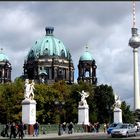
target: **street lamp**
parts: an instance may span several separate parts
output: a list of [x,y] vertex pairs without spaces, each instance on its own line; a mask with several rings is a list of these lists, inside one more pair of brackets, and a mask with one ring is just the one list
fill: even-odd
[[54,102],[57,107],[58,107],[59,113],[59,124],[58,135],[61,135],[61,118],[60,113],[62,109],[62,106],[66,103],[63,101],[61,102],[57,100]]
[[112,113],[113,107],[109,105],[107,105],[107,108],[109,116],[109,122],[111,122],[112,118]]

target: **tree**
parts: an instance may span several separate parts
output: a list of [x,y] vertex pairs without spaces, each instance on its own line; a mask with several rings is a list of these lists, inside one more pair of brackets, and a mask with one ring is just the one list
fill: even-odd
[[133,113],[134,112],[130,111],[130,106],[125,103],[127,102],[123,101],[121,105],[122,113],[122,118],[124,123],[134,123],[135,122],[135,118]]
[[102,84],[102,85],[97,86],[95,89],[94,98],[96,106],[97,116],[99,122],[101,123],[108,122],[112,122],[113,114],[112,110],[112,106],[114,103],[114,97],[113,90],[111,86],[105,85]]
[[[38,120],[42,124],[52,123],[51,124],[55,123],[64,122],[71,122],[77,123],[78,121],[78,106],[81,99],[81,95],[78,93],[84,90],[85,92],[89,92],[89,97],[86,99],[89,106],[89,119],[91,123],[93,123],[99,121],[100,123],[109,122],[113,121],[113,113],[112,106],[114,103],[114,96],[112,87],[107,85],[103,85],[96,86],[82,82],[79,83],[81,84],[77,84],[67,85],[64,81],[60,81],[51,85],[43,84],[35,84],[35,92],[34,90],[35,96],[34,100],[35,99],[37,103],[36,108],[36,112],[37,122]],[[11,121],[20,121],[21,119],[22,107],[21,103],[24,98],[24,81],[19,78],[18,78],[12,83],[4,84],[0,84],[0,123],[5,123]],[[122,102],[122,106],[121,106],[123,114],[123,121],[126,122],[132,122],[133,120],[133,114],[130,110],[130,106],[127,106],[125,102]],[[59,106],[55,104],[55,101],[59,101],[60,103],[65,102],[65,104]]]
[[23,99],[23,84],[22,82],[17,80],[15,83],[1,84],[0,87],[1,91],[0,96],[0,121],[1,123],[5,123],[10,121],[14,121],[21,120],[21,102]]

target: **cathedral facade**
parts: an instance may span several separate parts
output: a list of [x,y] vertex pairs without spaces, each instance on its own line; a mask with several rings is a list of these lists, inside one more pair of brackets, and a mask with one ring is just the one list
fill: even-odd
[[72,60],[71,55],[69,51],[64,45],[62,41],[56,38],[53,34],[54,28],[52,27],[47,27],[45,28],[46,32],[46,35],[40,39],[36,41],[32,48],[30,50],[24,62],[24,67],[23,65],[24,73],[24,79],[33,79],[38,82],[41,83],[47,83],[49,84],[62,80],[66,81],[66,83],[74,83],[74,66]]
[[[36,41],[30,49],[24,61],[23,68],[23,75],[20,77],[23,79],[35,80],[35,82],[40,83],[44,83],[51,84],[58,81],[63,80],[67,83],[71,84],[74,83],[74,66],[71,55],[70,51],[65,46],[62,41],[56,38],[53,34],[54,28],[52,27],[47,27],[45,28],[46,32],[46,35]],[[97,68],[96,63],[91,54],[86,50],[80,58],[79,60],[78,69],[78,75],[77,82],[80,83],[80,81],[87,82],[85,83],[97,84],[96,69]],[[12,67],[7,56],[1,52],[0,53],[0,83],[12,82],[11,81],[11,73]]]

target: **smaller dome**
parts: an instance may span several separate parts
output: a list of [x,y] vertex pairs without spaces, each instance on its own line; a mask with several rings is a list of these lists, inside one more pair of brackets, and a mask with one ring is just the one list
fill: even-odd
[[92,60],[93,61],[94,60],[91,54],[87,51],[85,52],[84,53],[80,58],[79,60],[82,61],[88,60]]
[[9,59],[5,54],[1,53],[0,54],[0,61],[9,61]]

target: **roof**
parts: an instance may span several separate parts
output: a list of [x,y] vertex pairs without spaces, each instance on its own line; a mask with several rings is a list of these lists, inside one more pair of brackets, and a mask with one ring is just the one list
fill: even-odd
[[85,51],[82,56],[81,56],[79,60],[82,61],[89,60],[93,61],[94,60],[91,54],[87,51]]
[[27,59],[30,58],[39,58],[41,56],[59,56],[64,58],[68,58],[70,55],[69,56],[70,52],[69,51],[65,46],[62,41],[58,39],[55,37],[54,37],[53,33],[53,29],[52,27],[48,27],[47,29],[46,27],[46,36],[42,37],[43,38],[38,39],[30,50],[28,54]]
[[1,53],[0,54],[0,61],[9,61],[9,59],[5,54]]

